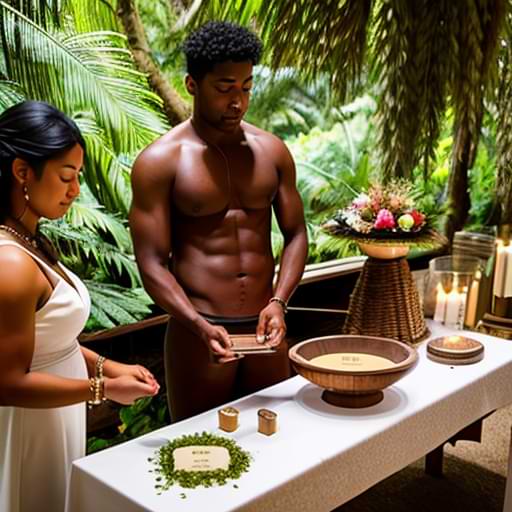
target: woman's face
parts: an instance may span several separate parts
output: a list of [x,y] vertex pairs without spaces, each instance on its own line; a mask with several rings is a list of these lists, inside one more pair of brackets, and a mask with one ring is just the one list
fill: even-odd
[[76,145],[58,158],[48,160],[43,169],[41,176],[38,180],[32,169],[26,183],[29,199],[28,207],[36,216],[51,219],[60,218],[66,213],[74,199],[79,195],[80,189],[79,178],[83,162],[83,151],[80,145]]

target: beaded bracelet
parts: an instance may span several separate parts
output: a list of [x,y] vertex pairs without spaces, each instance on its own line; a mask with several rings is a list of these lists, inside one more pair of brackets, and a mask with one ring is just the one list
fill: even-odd
[[287,303],[281,298],[277,296],[273,296],[269,301],[269,304],[273,302],[277,302],[282,308],[283,309],[283,313],[286,314],[288,311]]
[[102,379],[104,375],[104,369],[103,369],[106,358],[103,356],[98,356],[98,358],[95,365],[95,377]]
[[102,378],[94,377],[89,379],[89,389],[93,397],[92,399],[87,402],[90,409],[94,406],[99,405],[106,400],[104,393],[104,379]]

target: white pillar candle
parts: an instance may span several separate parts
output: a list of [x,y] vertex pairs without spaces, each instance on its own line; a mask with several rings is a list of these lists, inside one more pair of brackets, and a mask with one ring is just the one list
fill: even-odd
[[446,295],[446,311],[444,324],[458,329],[462,329],[463,325],[467,293],[467,288],[459,292],[455,287]]
[[495,263],[494,270],[493,293],[495,296],[502,297],[504,296],[507,265],[508,255],[509,254],[508,247],[505,246],[503,240],[497,239],[496,244]]
[[503,282],[504,289],[503,293],[504,297],[512,297],[512,245],[505,246],[506,252],[506,263],[505,267],[504,284]]
[[446,299],[447,295],[442,286],[439,282],[436,288],[436,303],[434,317],[434,321],[441,322],[439,323],[444,323],[445,319],[446,309]]

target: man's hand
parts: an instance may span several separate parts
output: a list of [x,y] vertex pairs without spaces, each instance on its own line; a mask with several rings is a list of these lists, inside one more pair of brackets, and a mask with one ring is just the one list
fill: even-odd
[[227,331],[224,327],[211,324],[204,319],[199,328],[199,335],[208,348],[218,360],[216,361],[223,363],[239,359],[240,356],[231,351],[232,342]]
[[264,339],[264,342],[271,347],[277,347],[281,342],[283,340],[286,333],[286,325],[284,317],[284,312],[282,306],[276,302],[271,302],[260,312],[258,325],[256,331],[257,339]]

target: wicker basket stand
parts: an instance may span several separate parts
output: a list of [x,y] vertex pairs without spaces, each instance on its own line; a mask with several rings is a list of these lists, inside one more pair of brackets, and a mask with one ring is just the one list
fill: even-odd
[[350,299],[348,314],[343,329],[343,333],[392,338],[412,345],[423,340],[430,334],[425,322],[418,294],[406,257],[383,259],[369,257],[365,263]]

